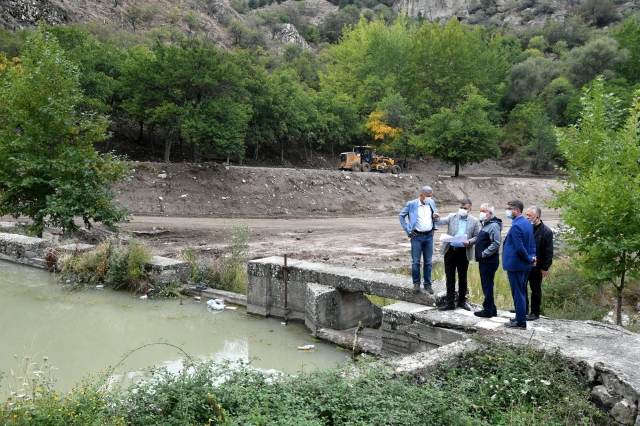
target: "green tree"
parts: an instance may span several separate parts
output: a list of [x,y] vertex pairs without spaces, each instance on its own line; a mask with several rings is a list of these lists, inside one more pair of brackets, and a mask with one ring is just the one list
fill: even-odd
[[640,91],[636,91],[633,103],[626,122],[620,122],[621,111],[617,107],[615,98],[605,91],[602,77],[584,91],[582,112],[578,124],[557,131],[559,149],[566,161],[569,174],[564,190],[557,193],[551,207],[562,209],[562,218],[568,227],[567,236],[569,243],[578,254],[577,261],[581,270],[596,282],[613,284],[617,300],[617,324],[621,326],[621,313],[623,293],[628,276],[638,276],[640,272],[640,193],[640,146],[637,141],[640,130]]
[[144,14],[144,10],[136,5],[130,5],[125,8],[125,11],[123,15],[126,20],[131,24],[134,32],[136,31],[136,28],[142,19]]
[[534,103],[522,103],[516,106],[510,114],[510,118],[511,128],[519,128],[518,123],[522,123],[524,145],[522,154],[527,156],[531,159],[530,167],[532,171],[537,172],[546,166],[553,159],[557,152],[556,147],[556,139],[553,124],[546,113],[544,105],[535,101]]
[[455,176],[459,176],[459,167],[467,164],[479,162],[486,159],[498,157],[501,153],[497,143],[502,131],[490,121],[486,110],[492,105],[487,99],[478,94],[477,89],[471,86],[466,88],[468,95],[453,109],[441,108],[440,112],[418,122],[417,130],[419,134],[412,139],[411,143],[418,149],[455,166]]
[[561,71],[560,63],[551,59],[542,57],[531,57],[525,61],[515,65],[511,69],[509,73],[509,88],[508,93],[510,99],[516,102],[530,101],[534,101],[550,82],[560,75]]
[[636,17],[629,17],[619,26],[613,32],[613,36],[618,41],[620,49],[625,49],[628,53],[626,60],[619,64],[617,70],[620,75],[628,80],[629,83],[632,84],[640,82],[640,20]]
[[120,88],[120,69],[127,56],[126,51],[115,46],[111,43],[101,43],[87,31],[81,29],[76,26],[65,26],[47,27],[47,31],[54,35],[60,46],[64,50],[66,58],[78,65],[80,72],[79,81],[86,103],[82,105],[83,109],[100,113],[108,113],[113,115],[118,112],[116,107],[120,100],[119,92]]
[[443,108],[453,108],[464,95],[466,85],[474,85],[483,96],[494,101],[498,100],[501,93],[499,86],[505,82],[509,66],[504,55],[503,46],[498,37],[486,41],[482,30],[462,25],[454,18],[443,27],[437,23],[425,22],[416,35],[408,60],[407,72],[404,76],[401,93],[422,116],[426,116]]
[[75,106],[84,103],[79,88],[79,76],[75,65],[66,60],[55,38],[43,29],[39,29],[28,39],[20,66],[10,67],[0,86],[0,203],[0,215],[27,216],[32,220],[30,227],[32,233],[41,235],[45,226],[58,226],[67,231],[78,229],[73,218],[81,217],[86,227],[92,227],[92,221],[111,226],[126,218],[125,211],[111,203],[114,193],[109,189],[113,183],[124,178],[127,173],[126,165],[111,155],[99,155],[92,145],[105,139],[108,121],[105,117],[81,112]]
[[618,42],[614,39],[608,36],[603,36],[592,40],[583,46],[572,49],[568,54],[565,61],[566,67],[566,74],[571,83],[580,88],[592,80],[598,75],[603,75],[607,78],[613,78],[615,75],[615,70],[618,65],[623,63],[626,58],[626,52],[618,49]]

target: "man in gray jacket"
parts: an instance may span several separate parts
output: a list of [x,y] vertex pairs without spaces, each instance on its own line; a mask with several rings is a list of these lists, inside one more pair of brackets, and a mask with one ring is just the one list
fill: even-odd
[[479,270],[482,288],[485,298],[482,311],[474,312],[475,316],[488,318],[497,316],[497,309],[494,302],[494,277],[499,265],[499,251],[501,243],[502,220],[494,216],[494,206],[488,203],[481,205],[480,210],[479,219],[482,224],[482,228],[476,240],[475,251],[475,256],[479,266]]
[[466,241],[462,242],[444,242],[441,248],[441,252],[444,256],[444,262],[446,278],[446,286],[447,292],[445,305],[439,308],[441,310],[452,310],[456,308],[455,299],[455,292],[456,270],[458,274],[458,302],[457,306],[466,310],[470,310],[470,306],[466,303],[467,289],[467,274],[469,262],[474,259],[474,252],[473,247],[479,232],[479,223],[477,219],[469,214],[473,203],[468,199],[462,199],[460,202],[459,212],[451,214],[445,218],[440,218],[436,220],[436,225],[447,225],[447,235],[452,236],[466,236]]

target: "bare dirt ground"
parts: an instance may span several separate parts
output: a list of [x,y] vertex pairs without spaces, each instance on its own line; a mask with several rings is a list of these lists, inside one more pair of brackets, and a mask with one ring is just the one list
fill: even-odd
[[[410,265],[409,242],[396,217],[407,201],[417,198],[421,186],[430,185],[433,189],[439,212],[443,215],[457,211],[457,204],[460,198],[470,198],[474,203],[472,214],[477,214],[481,202],[493,202],[497,215],[503,219],[507,201],[518,197],[526,205],[538,204],[544,207],[544,202],[552,197],[551,189],[561,189],[562,183],[553,177],[525,176],[491,161],[462,170],[461,177],[451,178],[451,167],[432,160],[414,163],[400,175],[346,172],[335,170],[228,166],[218,163],[134,163],[130,181],[118,188],[117,202],[127,207],[133,216],[132,222],[122,225],[122,230],[135,232],[155,254],[172,257],[189,247],[204,255],[219,253],[228,243],[228,230],[236,224],[250,227],[249,255],[252,259],[276,255],[359,268],[386,269]],[[558,213],[543,208],[543,221],[553,227],[558,223]],[[436,252],[439,247],[439,233],[436,237]],[[505,233],[511,223],[505,220]]]

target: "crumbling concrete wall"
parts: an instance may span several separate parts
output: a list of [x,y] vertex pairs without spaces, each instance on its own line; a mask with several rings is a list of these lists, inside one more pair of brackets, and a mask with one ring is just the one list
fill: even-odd
[[324,268],[318,264],[293,260],[288,264],[287,275],[286,306],[285,305],[284,258],[272,257],[248,262],[249,284],[247,290],[247,313],[265,316],[273,316],[295,320],[304,321],[314,335],[318,328],[328,328],[341,330],[357,326],[361,322],[364,326],[380,323],[382,316],[381,309],[369,301],[364,295],[374,281],[359,279],[355,282],[343,276],[337,269],[347,269],[334,267]]
[[370,325],[380,323],[382,316],[381,308],[371,303],[362,292],[346,292],[330,287],[315,283],[306,284],[307,294],[305,305],[305,313],[304,320],[307,327],[315,336],[319,328],[327,328],[337,330],[343,330],[358,326],[359,323]]
[[[52,262],[56,260],[53,258],[61,253],[79,253],[91,250],[96,246],[85,244],[74,244],[56,247],[54,243],[45,239],[35,238],[17,234],[0,233],[0,259],[47,269],[56,269]],[[185,285],[192,272],[188,262],[158,256],[154,256],[152,260],[146,266],[150,273],[149,281],[157,290],[161,286],[176,281]],[[46,258],[49,251],[55,254],[48,262]]]
[[44,259],[48,250],[54,246],[49,240],[39,238],[29,237],[23,235],[4,233],[0,233],[0,259],[11,261],[24,264],[31,266],[43,268],[48,268],[47,263]]

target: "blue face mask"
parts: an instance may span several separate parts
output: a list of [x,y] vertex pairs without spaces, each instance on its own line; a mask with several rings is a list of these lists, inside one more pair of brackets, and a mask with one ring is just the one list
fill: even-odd
[[459,209],[458,215],[461,217],[466,217],[468,214],[468,210],[464,209],[460,208],[462,209]]
[[514,218],[513,214],[511,210],[506,210],[506,216],[508,219],[512,219]]

